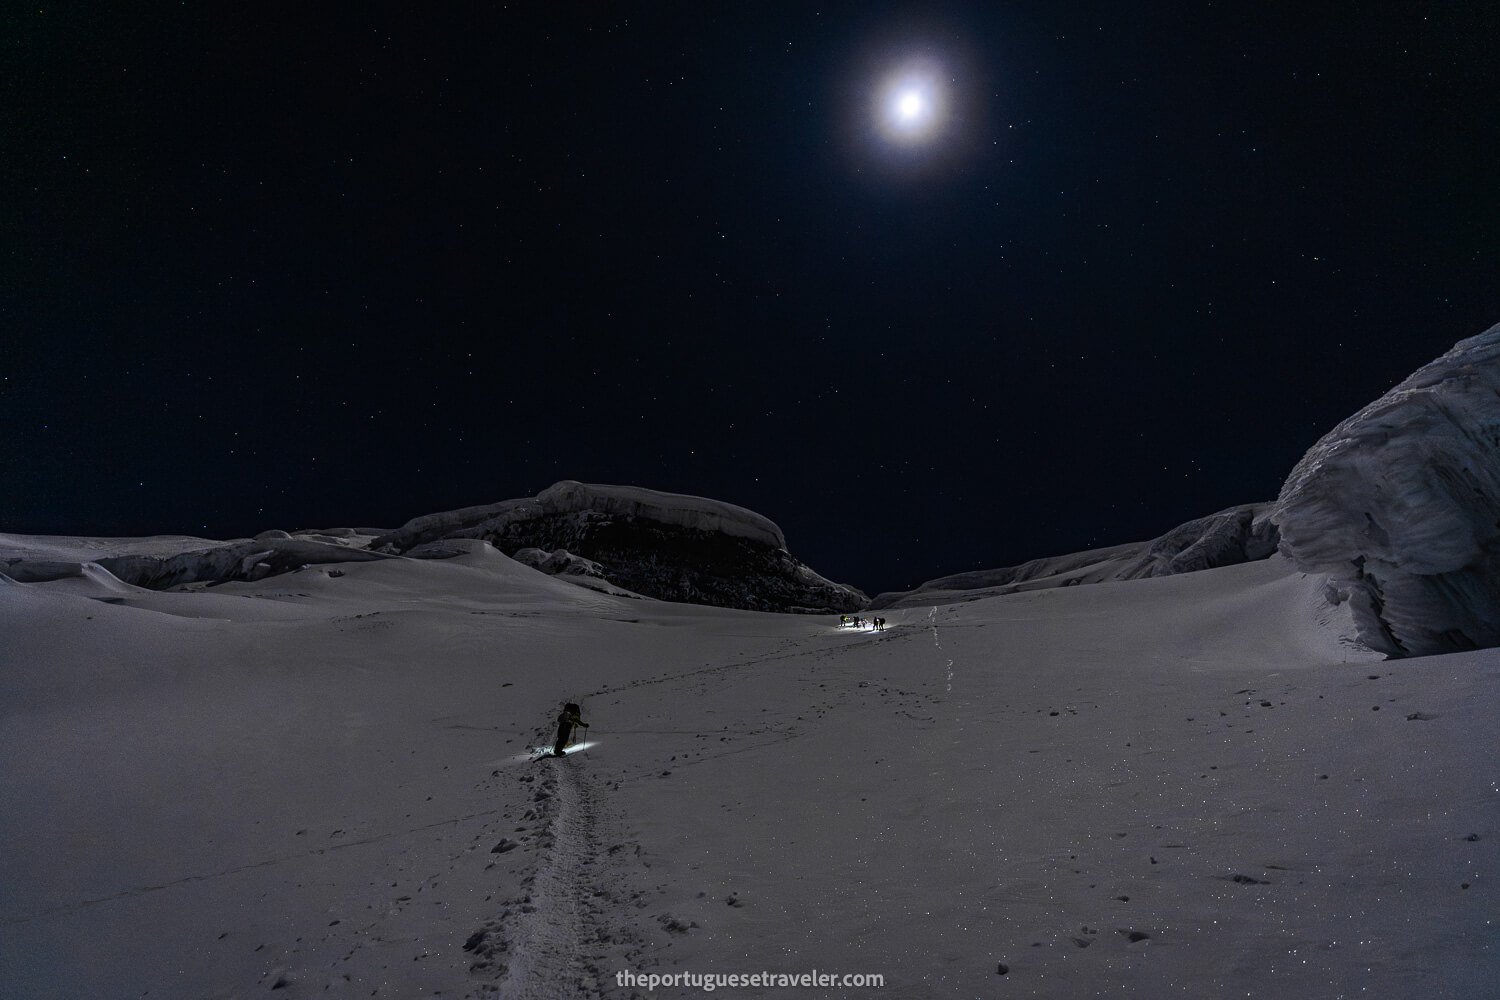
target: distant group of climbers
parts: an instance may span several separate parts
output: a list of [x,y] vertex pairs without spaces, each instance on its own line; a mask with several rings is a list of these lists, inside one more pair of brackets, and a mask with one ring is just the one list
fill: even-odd
[[848,615],[841,615],[839,628],[857,628],[861,629],[868,628],[884,631],[886,620],[882,617],[865,618]]

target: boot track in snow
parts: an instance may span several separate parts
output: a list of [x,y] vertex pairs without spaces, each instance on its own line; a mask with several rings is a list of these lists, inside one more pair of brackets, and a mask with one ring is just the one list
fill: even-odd
[[542,762],[550,774],[534,779],[533,808],[548,821],[539,839],[540,855],[535,869],[523,883],[523,895],[507,904],[498,917],[473,934],[464,948],[477,958],[470,970],[483,982],[469,995],[487,1000],[554,1000],[558,997],[618,997],[613,978],[618,969],[635,967],[642,959],[642,936],[619,915],[629,907],[623,866],[635,864],[633,854],[622,844],[602,847],[600,794],[578,760],[556,759]]

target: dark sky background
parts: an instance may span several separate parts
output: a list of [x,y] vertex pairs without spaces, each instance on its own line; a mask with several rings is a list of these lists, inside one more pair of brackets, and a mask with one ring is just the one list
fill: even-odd
[[[653,3],[49,4],[38,1],[0,13],[0,530],[20,533],[241,536],[274,527],[394,526],[416,515],[533,494],[559,479],[631,484],[737,502],[781,524],[794,554],[825,575],[876,592],[960,571],[1150,537],[1229,505],[1273,498],[1299,456],[1332,426],[1453,344],[1500,321],[1500,8],[1492,2],[860,2]],[[915,56],[942,67],[950,114],[925,145],[892,144],[879,131],[874,96],[893,69]]]

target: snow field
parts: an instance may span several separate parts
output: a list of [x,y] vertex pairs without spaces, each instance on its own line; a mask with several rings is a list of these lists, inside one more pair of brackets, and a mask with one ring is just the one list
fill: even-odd
[[[889,609],[884,634],[836,629],[837,619],[743,613],[607,597],[534,572],[476,543],[454,560],[347,564],[192,593],[121,593],[105,585],[0,584],[0,796],[0,927],[8,996],[324,996],[623,997],[616,971],[883,973],[879,997],[1476,997],[1500,978],[1494,925],[1500,779],[1492,755],[1500,660],[1490,651],[1388,663],[1348,641],[1347,611],[1321,604],[1322,584],[1277,559],[1184,576],[1017,594],[934,608]],[[557,710],[578,700],[595,746],[562,760],[514,760],[549,737]],[[733,990],[733,996],[846,995],[837,991]]]

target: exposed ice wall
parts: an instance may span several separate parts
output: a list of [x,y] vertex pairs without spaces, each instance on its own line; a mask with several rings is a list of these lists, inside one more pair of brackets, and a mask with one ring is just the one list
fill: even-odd
[[1462,342],[1326,434],[1297,464],[1283,487],[1271,519],[1279,526],[1281,551],[1306,571],[1327,573],[1340,599],[1349,599],[1362,642],[1393,656],[1421,655],[1500,645],[1500,324]]

